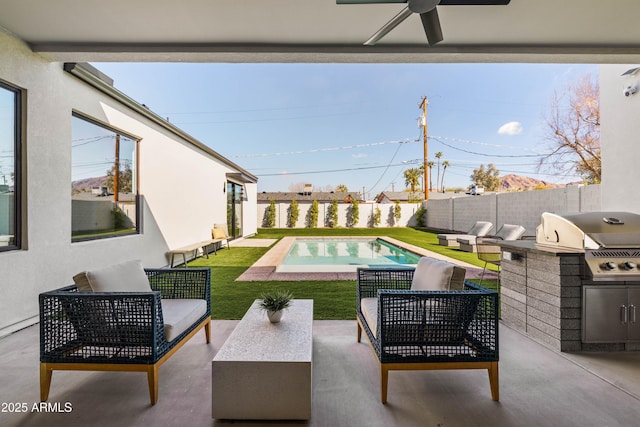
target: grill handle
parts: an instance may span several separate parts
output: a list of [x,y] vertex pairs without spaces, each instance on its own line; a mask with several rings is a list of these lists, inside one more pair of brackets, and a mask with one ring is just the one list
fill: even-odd
[[630,306],[629,304],[629,319],[630,323],[635,323],[636,321],[636,309],[635,305],[631,304]]
[[621,305],[620,308],[620,321],[622,324],[626,324],[628,321],[628,310],[626,305]]

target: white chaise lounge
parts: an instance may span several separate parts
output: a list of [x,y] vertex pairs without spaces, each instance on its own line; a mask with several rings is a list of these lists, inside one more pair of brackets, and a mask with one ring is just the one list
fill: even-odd
[[479,236],[462,236],[457,238],[460,250],[467,252],[476,252],[476,237],[482,237],[486,242],[487,239],[502,240],[518,240],[524,235],[525,229],[523,226],[511,224],[503,224],[496,233],[495,235]]
[[471,229],[466,233],[437,234],[439,245],[444,246],[455,247],[459,247],[458,238],[462,238],[472,236],[486,236],[490,232],[494,225],[490,222],[484,221],[477,221]]

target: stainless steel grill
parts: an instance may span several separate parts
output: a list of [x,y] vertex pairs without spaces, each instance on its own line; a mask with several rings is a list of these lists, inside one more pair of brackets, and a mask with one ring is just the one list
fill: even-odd
[[640,281],[640,215],[626,212],[595,212],[561,215],[544,212],[541,218],[541,222],[536,231],[536,243],[542,245],[584,251],[586,270],[593,281],[610,281],[614,282],[633,281]]

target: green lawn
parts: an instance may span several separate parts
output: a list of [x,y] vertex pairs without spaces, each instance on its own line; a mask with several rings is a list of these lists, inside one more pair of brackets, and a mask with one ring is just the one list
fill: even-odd
[[[210,267],[212,271],[211,277],[212,285],[212,319],[240,319],[254,300],[258,298],[263,291],[277,288],[290,290],[297,299],[314,299],[314,318],[318,320],[355,319],[355,281],[280,281],[238,282],[234,280],[271,248],[232,247],[230,250],[224,249],[218,251],[217,255],[210,254],[209,259],[202,257],[189,263],[189,267]],[[479,262],[476,255],[438,246],[436,234],[427,231],[408,228],[376,229],[351,229],[347,228],[331,229],[260,229],[256,238],[281,238],[285,236],[361,236],[384,235],[482,267],[485,263]],[[488,288],[496,285],[490,281],[483,281]]]

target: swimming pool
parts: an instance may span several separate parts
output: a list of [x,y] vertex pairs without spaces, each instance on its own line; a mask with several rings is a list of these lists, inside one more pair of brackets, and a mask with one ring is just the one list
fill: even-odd
[[371,266],[397,267],[404,266],[416,266],[420,256],[378,238],[296,238],[285,256],[276,268],[276,272],[284,273],[295,272],[355,272],[358,267]]

